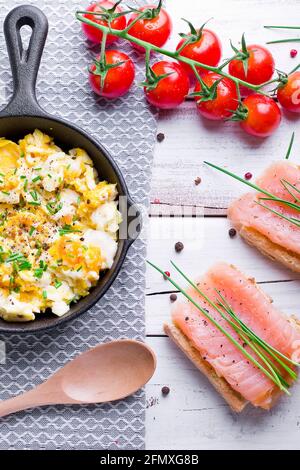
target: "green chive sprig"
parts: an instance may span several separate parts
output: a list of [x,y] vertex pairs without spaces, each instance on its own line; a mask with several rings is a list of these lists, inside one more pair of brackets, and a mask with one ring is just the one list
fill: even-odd
[[[290,26],[272,25],[265,25],[264,28],[269,29],[275,29],[294,30],[300,30],[300,26]],[[291,38],[275,40],[267,42],[267,44],[287,43],[294,42],[300,42],[300,37],[296,37],[298,38]]]
[[59,235],[61,236],[72,233],[76,233],[76,232],[80,233],[83,231],[76,229],[72,228],[72,226],[68,224],[66,224],[61,228],[59,230]]
[[[287,394],[290,394],[288,390],[289,384],[282,374],[280,367],[294,380],[297,378],[297,374],[288,364],[299,367],[300,365],[274,348],[253,332],[238,316],[227,302],[220,292],[216,290],[218,296],[220,300],[217,304],[202,292],[194,282],[177,267],[175,263],[171,261],[173,266],[182,276],[210,306],[220,314],[223,319],[227,322],[238,335],[240,341],[236,340],[218,321],[213,318],[207,310],[203,308],[169,276],[166,276],[164,271],[154,264],[149,261],[146,262],[159,272],[199,310],[212,324],[228,338],[243,355],[278,387],[282,391]],[[257,357],[252,356],[242,344],[247,344]]]
[[294,203],[278,197],[266,190],[252,183],[229,171],[224,168],[220,167],[209,162],[204,161],[205,164],[237,180],[250,187],[258,192],[263,194],[268,197],[260,197],[256,203],[264,208],[269,211],[273,213],[294,225],[300,228],[300,220],[295,217],[286,216],[280,212],[273,209],[265,204],[264,204],[259,201],[270,201],[278,203],[295,210],[296,212],[300,212],[299,197],[298,199],[297,194],[300,194],[300,190],[292,184],[284,179],[280,180],[280,181],[283,186],[289,193],[293,197],[295,201]]

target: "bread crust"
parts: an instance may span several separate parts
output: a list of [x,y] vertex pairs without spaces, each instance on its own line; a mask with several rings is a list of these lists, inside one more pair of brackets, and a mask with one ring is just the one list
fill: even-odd
[[196,350],[188,339],[181,331],[181,330],[172,324],[164,324],[164,331],[194,364],[208,379],[217,391],[226,401],[235,412],[240,412],[244,409],[248,402],[237,392],[235,391],[223,377],[219,377],[211,365],[201,357],[200,353]]
[[[181,330],[173,324],[166,324],[164,326],[164,331],[200,371],[205,375],[216,390],[224,399],[228,403],[232,410],[238,413],[242,412],[243,410],[249,402],[240,394],[234,390],[231,386],[223,377],[219,377],[213,367],[206,361],[192,344],[191,342]],[[271,407],[274,406],[283,392],[278,389],[273,392]],[[300,332],[300,320],[294,316],[290,316],[289,320]],[[292,382],[289,379],[290,385]]]
[[296,272],[300,272],[300,256],[292,252],[287,250],[279,245],[274,243],[264,235],[252,228],[243,226],[238,229],[239,234],[251,245],[255,246],[259,251],[269,258],[278,262],[282,264],[288,268]]

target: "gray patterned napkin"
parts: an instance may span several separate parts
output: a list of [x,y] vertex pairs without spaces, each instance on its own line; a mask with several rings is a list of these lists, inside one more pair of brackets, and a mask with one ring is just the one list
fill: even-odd
[[[3,20],[10,9],[23,3],[34,4],[43,10],[49,21],[49,31],[38,80],[38,96],[40,103],[48,112],[61,116],[85,129],[107,146],[123,171],[131,194],[134,200],[147,205],[151,172],[152,154],[156,127],[155,120],[144,100],[142,91],[136,85],[128,95],[112,103],[94,97],[87,82],[87,67],[91,62],[94,51],[88,48],[81,33],[81,28],[74,18],[76,8],[84,6],[89,2],[78,2],[74,0],[10,0],[0,0],[0,42],[1,46],[0,67],[0,99],[3,106],[8,100],[12,91],[10,70],[5,47],[3,32]],[[2,335],[0,339],[6,342],[6,363],[0,366],[1,381],[0,398],[4,399],[24,391],[39,383],[77,354],[101,342],[119,338],[144,339],[145,242],[139,239],[131,248],[123,268],[113,286],[98,304],[79,318],[47,333],[19,335],[15,334],[6,338]],[[144,415],[145,403],[144,392],[140,391],[132,397],[114,404],[94,406],[51,406],[23,412],[1,419],[0,426],[0,449],[139,449],[144,447]],[[136,83],[143,78],[143,62],[127,43],[119,46],[132,57],[137,65]]]

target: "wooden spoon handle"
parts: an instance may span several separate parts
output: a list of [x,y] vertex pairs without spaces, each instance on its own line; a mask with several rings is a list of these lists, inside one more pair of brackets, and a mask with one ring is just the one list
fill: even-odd
[[27,409],[44,405],[56,404],[61,403],[61,396],[59,396],[52,390],[43,390],[43,384],[34,389],[12,398],[6,400],[0,401],[0,418],[16,412]]

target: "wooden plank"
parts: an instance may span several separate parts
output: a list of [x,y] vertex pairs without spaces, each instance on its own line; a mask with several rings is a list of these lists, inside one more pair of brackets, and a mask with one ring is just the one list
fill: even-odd
[[[254,277],[260,282],[300,279],[300,276],[286,269],[266,258],[255,249],[244,242],[238,235],[232,239],[227,235],[230,224],[226,218],[191,218],[193,217],[183,218],[177,217],[169,218],[150,217],[148,231],[148,243],[147,258],[158,265],[163,269],[175,274],[169,260],[177,262],[191,277],[195,277],[206,271],[211,265],[218,261],[225,261],[236,265],[249,276]],[[147,270],[146,293],[149,294],[171,290],[170,284],[158,273],[148,265]],[[185,249],[179,254],[175,252],[174,245],[178,241],[182,241]]]
[[[299,292],[299,280],[295,281],[273,282],[266,282],[260,285],[263,289],[273,300],[275,306],[288,315],[296,314],[300,319]],[[170,321],[171,304],[170,297],[170,293],[165,292],[146,296],[146,309],[147,313],[146,324],[146,332],[149,336],[158,335],[164,335],[163,328],[163,324]],[[187,285],[183,281],[182,285]],[[175,292],[174,288],[171,292]],[[180,294],[178,294],[178,298],[180,298]]]
[[[204,159],[227,167],[241,175],[249,171],[256,177],[272,160],[284,157],[292,131],[296,130],[297,122],[295,116],[285,115],[278,131],[269,139],[259,139],[247,136],[236,123],[217,123],[202,119],[198,116],[194,103],[189,101],[174,111],[163,111],[159,114],[158,131],[165,133],[165,141],[156,144],[153,173],[151,201],[158,200],[163,204],[172,205],[191,205],[209,208],[209,212],[213,213],[214,209],[226,208],[231,200],[245,189],[238,183],[203,166]],[[192,18],[195,25],[201,24],[210,17],[214,17],[209,26],[219,34],[224,46],[224,57],[231,55],[229,44],[230,37],[237,44],[244,30],[249,43],[254,41],[263,44],[268,40],[286,36],[286,32],[263,30],[263,20],[257,20],[257,10],[261,11],[259,16],[274,24],[282,24],[283,2],[276,0],[264,0],[263,5],[260,0],[237,1],[233,0],[213,0],[203,9],[202,3],[189,0],[183,2],[169,2],[168,8],[174,20],[174,31],[181,31],[185,29],[180,17]],[[276,59],[278,69],[290,71],[296,64],[289,54],[291,44],[269,46]],[[296,0],[285,0],[284,5],[284,17],[286,23],[294,23],[288,19],[300,16],[300,3]],[[199,175],[202,179],[200,186],[195,186],[194,180]],[[300,136],[296,134],[295,149],[299,148]],[[177,40],[175,34],[169,46],[173,48]],[[261,12],[266,11],[265,17]]]
[[[173,344],[168,338],[159,337],[146,339],[157,355],[157,369],[146,389],[147,399],[146,422],[146,449],[192,449],[196,450],[207,449],[300,449],[299,433],[300,429],[300,395],[295,388],[291,397],[282,397],[280,401],[272,411],[268,412],[249,406],[239,415],[231,412],[228,406],[207,381]],[[167,397],[162,397],[161,388],[165,385],[170,386],[170,393]]]

